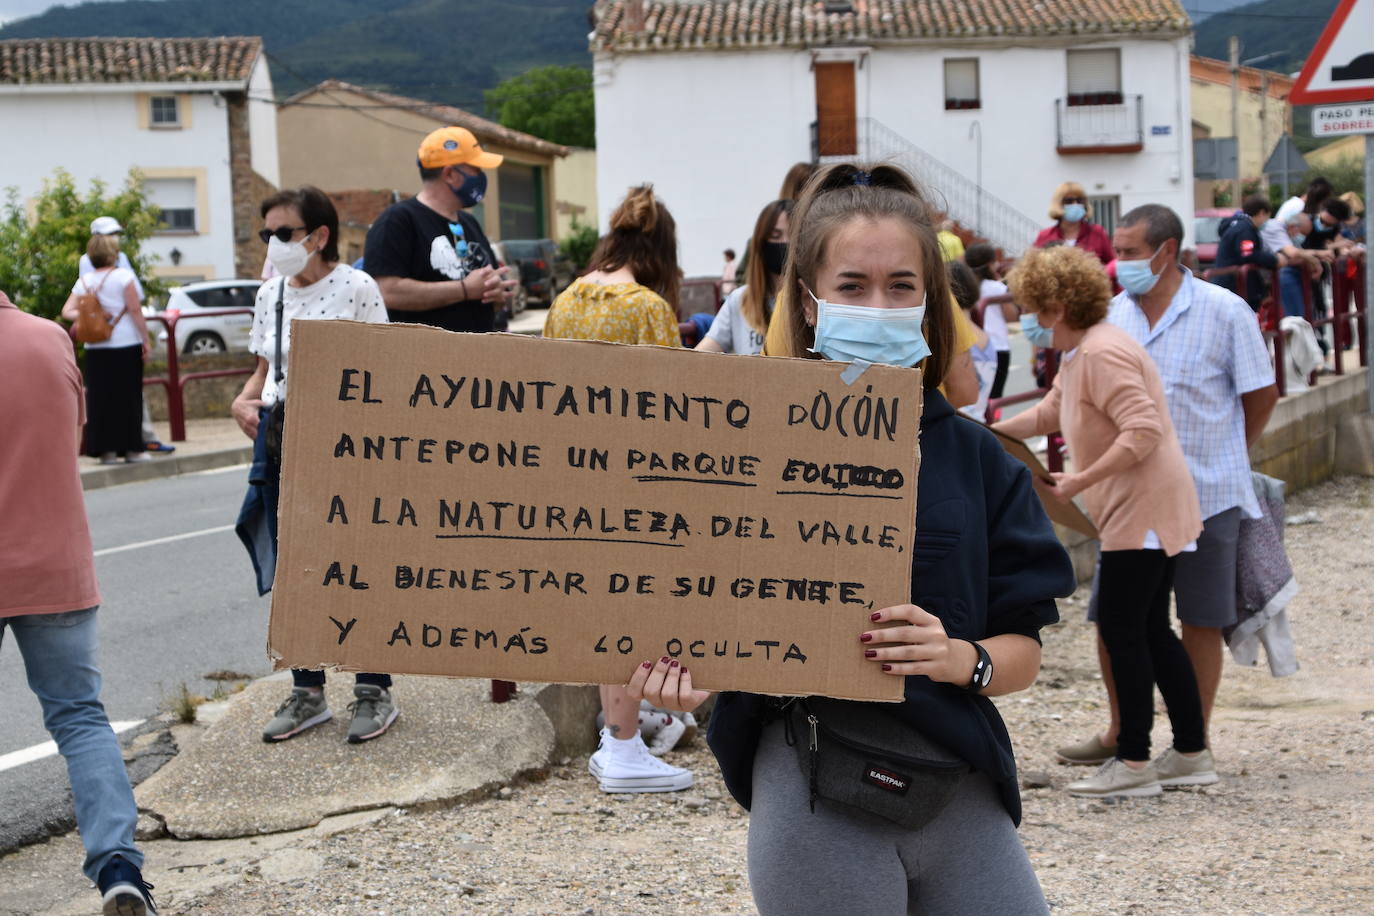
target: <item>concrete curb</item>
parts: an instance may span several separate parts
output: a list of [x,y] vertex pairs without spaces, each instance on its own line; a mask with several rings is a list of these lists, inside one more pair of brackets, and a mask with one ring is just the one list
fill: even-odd
[[148,462],[95,467],[83,469],[80,474],[83,490],[93,490],[117,485],[173,477],[185,474],[248,463],[252,457],[252,446],[244,446],[192,454],[157,457]]

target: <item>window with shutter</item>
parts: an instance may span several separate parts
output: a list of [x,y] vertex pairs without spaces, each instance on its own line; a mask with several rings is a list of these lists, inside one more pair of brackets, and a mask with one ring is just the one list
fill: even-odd
[[145,191],[148,200],[160,209],[158,231],[165,233],[193,233],[197,231],[197,217],[196,210],[198,191],[195,178],[150,178],[145,181]]
[[966,58],[964,59],[948,59],[944,61],[945,104],[946,110],[965,109],[979,109],[981,105],[978,58]]
[[1067,51],[1067,100],[1069,105],[1106,105],[1122,103],[1120,49],[1102,49],[1073,50]]

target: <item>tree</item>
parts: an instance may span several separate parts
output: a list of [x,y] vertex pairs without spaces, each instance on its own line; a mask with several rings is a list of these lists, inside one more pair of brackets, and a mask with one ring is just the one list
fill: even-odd
[[502,125],[531,134],[554,143],[589,148],[595,146],[595,118],[591,71],[582,67],[551,65],[535,68],[508,79],[485,93],[486,107]]
[[86,195],[79,194],[73,175],[58,168],[32,205],[32,220],[14,188],[9,187],[0,222],[0,289],[5,290],[20,309],[49,318],[56,318],[77,279],[79,262],[90,238],[90,224],[98,216],[113,216],[124,228],[120,249],[128,256],[149,297],[165,293],[165,287],[148,270],[153,259],[140,253],[141,245],[157,227],[159,210],[147,200],[140,173],[131,171],[120,191],[110,196],[103,181],[93,180]]
[[573,264],[576,271],[580,273],[587,267],[599,241],[599,236],[595,225],[583,224],[574,216],[570,234],[559,242],[560,251]]

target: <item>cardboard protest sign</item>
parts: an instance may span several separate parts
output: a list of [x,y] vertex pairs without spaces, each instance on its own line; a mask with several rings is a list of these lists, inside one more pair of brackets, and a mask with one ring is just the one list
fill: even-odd
[[1053,477],[1024,441],[995,430],[992,430],[1007,452],[1027,466],[1031,473],[1033,485],[1049,517],[1055,522],[1092,538],[1098,538],[1098,532],[1094,524],[1076,504],[1060,502],[1053,494]]
[[304,320],[293,325],[278,559],[268,648],[278,665],[572,683],[624,683],[639,662],[670,654],[689,667],[698,687],[878,700],[900,700],[903,683],[864,659],[859,638],[873,609],[909,601],[921,403],[919,371],[872,366],[851,386],[839,378],[846,366],[821,361],[769,359],[503,335],[456,334],[419,326]]

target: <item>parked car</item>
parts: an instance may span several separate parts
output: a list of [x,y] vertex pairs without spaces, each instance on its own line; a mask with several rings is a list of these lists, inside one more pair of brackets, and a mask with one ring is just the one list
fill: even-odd
[[505,240],[501,243],[509,257],[509,262],[518,264],[521,270],[524,288],[530,304],[550,305],[555,297],[573,281],[575,275],[574,266],[562,254],[556,242],[551,239],[532,240]]
[[[246,352],[249,346],[252,321],[252,313],[197,317],[197,312],[215,309],[238,308],[252,309],[261,280],[231,279],[198,282],[172,288],[169,292],[163,310],[180,312],[176,327],[176,344],[179,352],[188,355]],[[158,331],[158,344],[164,347],[167,342],[167,331],[159,322],[153,322]],[[159,310],[145,305],[145,315],[154,315]]]
[[499,263],[507,268],[509,279],[516,282],[516,290],[514,298],[510,305],[510,312],[512,316],[518,315],[525,311],[528,301],[528,294],[524,284],[523,274],[519,262],[511,259],[506,251],[504,242],[495,242],[493,248]]
[[1200,270],[1206,270],[1214,266],[1218,244],[1220,240],[1219,225],[1222,219],[1230,217],[1236,212],[1235,208],[1207,208],[1195,210],[1194,233],[1195,250]]

